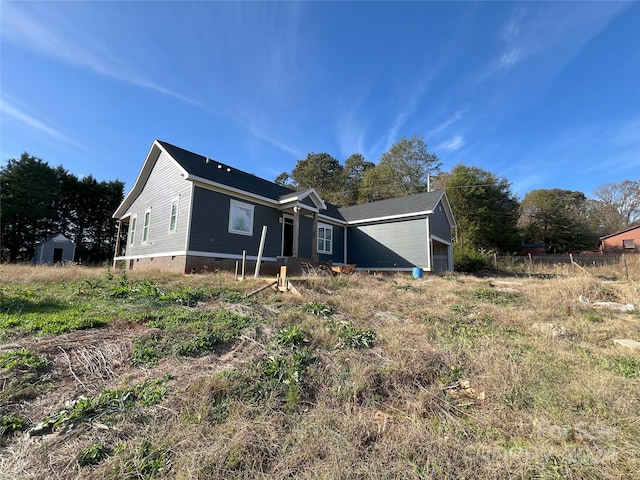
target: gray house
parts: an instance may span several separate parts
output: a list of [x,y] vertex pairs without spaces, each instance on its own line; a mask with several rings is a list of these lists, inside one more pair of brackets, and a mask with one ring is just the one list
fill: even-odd
[[261,260],[267,265],[286,263],[289,257],[342,264],[356,264],[358,269],[371,270],[409,271],[416,266],[429,272],[452,269],[451,233],[455,221],[446,196],[443,191],[433,192],[342,208],[325,202],[314,189],[296,191],[238,170],[230,166],[161,141],[155,140],[152,145],[133,187],[113,215],[118,221],[118,239],[114,264],[125,262],[129,269],[162,269],[188,273],[222,267],[231,267],[245,255],[249,264],[255,263],[261,243],[262,233],[266,231]]
[[74,242],[62,234],[60,233],[36,243],[35,250],[35,254],[31,263],[42,264],[49,264],[73,262],[76,248]]

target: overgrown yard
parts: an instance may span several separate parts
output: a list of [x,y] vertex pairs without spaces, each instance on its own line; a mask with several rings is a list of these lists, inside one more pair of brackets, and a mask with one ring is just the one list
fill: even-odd
[[636,478],[640,469],[640,350],[615,344],[614,339],[640,340],[640,279],[603,277],[596,271],[564,272],[560,275],[485,277],[450,275],[414,279],[406,275],[305,276],[292,280],[300,296],[267,290],[245,298],[266,281],[251,278],[240,282],[228,273],[182,276],[157,273],[140,276],[118,271],[72,267],[46,268],[2,265],[0,279],[0,477],[9,479],[294,478],[299,479],[538,478],[605,479]]

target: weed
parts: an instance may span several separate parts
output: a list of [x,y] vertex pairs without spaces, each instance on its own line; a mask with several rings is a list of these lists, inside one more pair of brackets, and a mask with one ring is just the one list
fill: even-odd
[[10,436],[14,433],[25,429],[28,425],[26,421],[16,416],[12,415],[0,415],[0,446],[3,438]]
[[149,439],[144,439],[138,447],[134,448],[123,445],[116,449],[116,455],[126,456],[122,464],[115,469],[113,478],[117,478],[123,480],[152,479],[167,473],[171,467],[171,457],[160,448],[153,445]]
[[603,323],[604,319],[601,315],[592,313],[586,313],[585,315],[584,313],[584,318],[587,322],[594,323]]
[[105,419],[117,413],[123,412],[137,405],[142,406],[151,406],[157,404],[165,397],[167,390],[165,384],[169,377],[146,382],[119,390],[107,390],[94,397],[86,397],[82,396],[74,400],[66,402],[65,407],[61,410],[46,417],[30,431],[31,435],[40,435],[49,433],[62,426],[72,427],[76,424],[91,421],[99,417]]
[[609,370],[622,375],[628,378],[634,378],[640,376],[640,360],[633,356],[616,356],[605,362],[605,367]]
[[82,466],[97,465],[104,459],[108,456],[108,450],[105,445],[101,442],[92,445],[81,450],[79,455],[77,459],[79,465]]
[[523,298],[520,293],[516,292],[498,290],[491,288],[482,288],[471,292],[470,297],[475,300],[498,305],[518,304]]
[[407,283],[405,284],[401,284],[395,281],[393,281],[392,287],[396,290],[407,291],[411,291],[416,289],[411,285]]
[[154,366],[160,359],[173,355],[196,357],[213,352],[217,346],[233,341],[239,337],[243,329],[249,325],[251,319],[223,310],[218,310],[213,315],[208,312],[198,312],[194,314],[187,312],[177,315],[170,315],[153,320],[149,325],[160,329],[134,341],[133,347],[133,363]]
[[342,321],[337,323],[336,333],[341,342],[342,346],[356,349],[363,348],[371,348],[374,346],[376,339],[376,333],[372,330],[366,329],[362,329],[355,327],[349,322],[345,321]]
[[307,338],[306,333],[297,325],[294,325],[281,329],[276,336],[276,343],[283,346],[288,347],[299,347],[309,342]]
[[335,308],[330,304],[322,302],[314,301],[310,301],[305,303],[302,307],[303,311],[306,313],[318,316],[329,316],[335,313]]
[[43,369],[47,366],[47,361],[45,356],[35,354],[28,349],[22,348],[20,349],[6,352],[0,355],[0,368],[10,371],[29,372],[36,372]]

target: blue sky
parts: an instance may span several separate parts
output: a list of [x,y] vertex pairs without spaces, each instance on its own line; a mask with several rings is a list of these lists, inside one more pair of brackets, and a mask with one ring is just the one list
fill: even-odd
[[284,171],[289,171],[310,152],[327,152],[342,162],[350,155],[358,152],[373,162],[402,136],[422,135],[447,172],[457,164],[476,166],[508,179],[519,198],[535,188],[559,188],[582,191],[589,197],[597,186],[640,178],[640,2],[83,2],[0,2],[0,151],[2,164],[26,151],[79,176],[91,174],[99,180],[123,180],[128,192],[155,137],[271,180]]

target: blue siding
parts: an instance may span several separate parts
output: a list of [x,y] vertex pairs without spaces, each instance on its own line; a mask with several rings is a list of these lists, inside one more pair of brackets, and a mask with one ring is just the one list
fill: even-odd
[[[243,250],[246,250],[248,255],[257,255],[259,247],[263,224],[267,226],[267,234],[263,256],[268,257],[280,256],[282,239],[282,227],[279,220],[281,214],[277,209],[203,188],[195,187],[194,191],[191,224],[191,234],[188,248],[190,251],[237,255],[241,255]],[[252,236],[229,233],[228,229],[231,198],[254,206],[254,215],[253,232]]]
[[451,227],[441,202],[435,207],[433,214],[430,215],[429,220],[430,234],[438,237],[449,242],[452,240]]
[[410,269],[415,266],[428,268],[428,249],[426,218],[373,224],[348,228],[348,246],[347,263],[356,264],[357,268],[386,269]]

